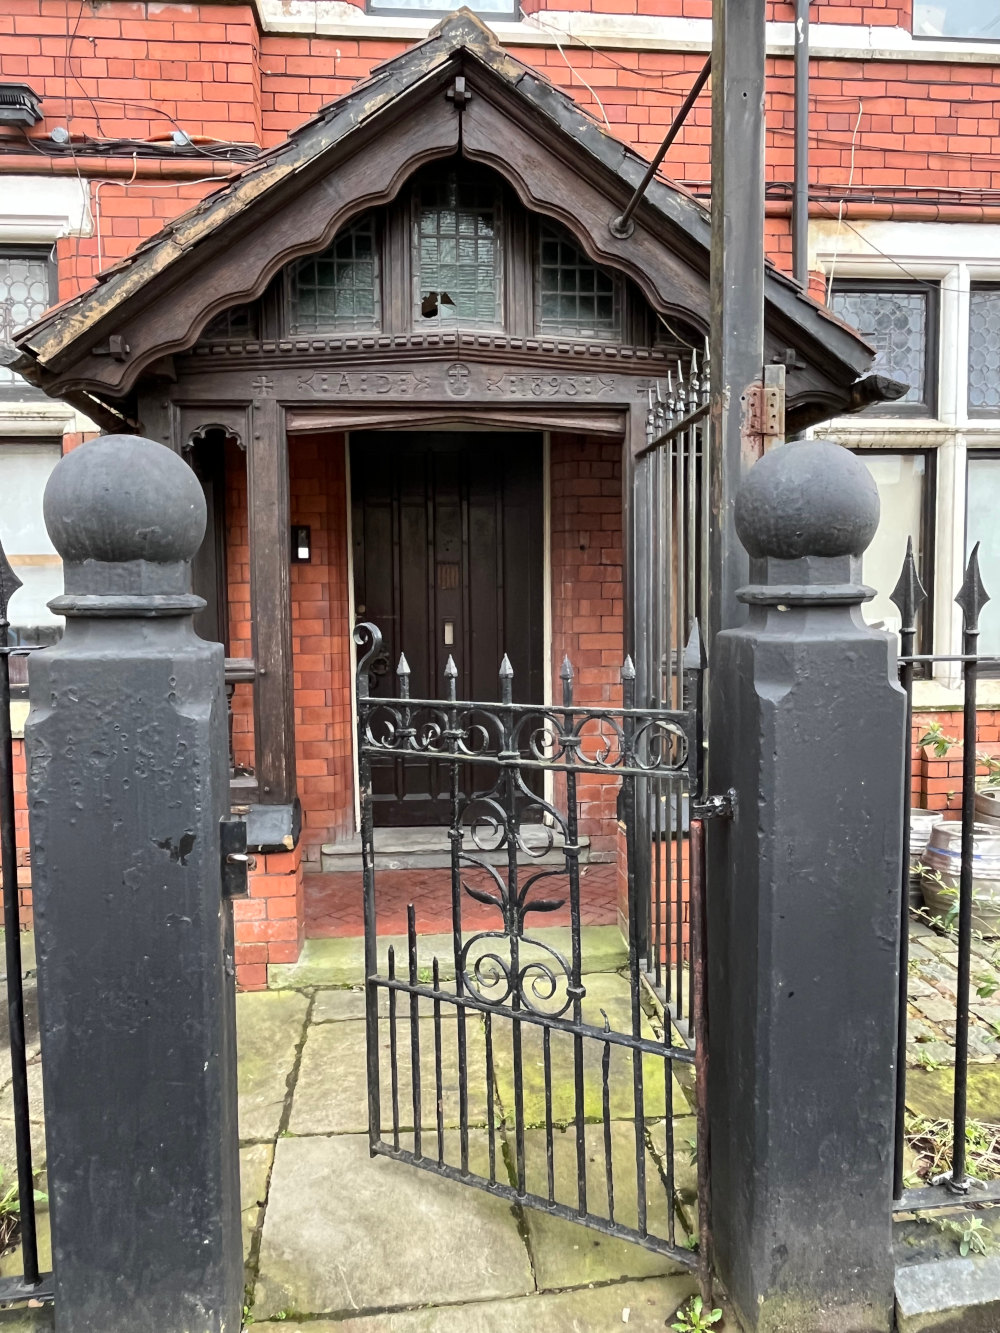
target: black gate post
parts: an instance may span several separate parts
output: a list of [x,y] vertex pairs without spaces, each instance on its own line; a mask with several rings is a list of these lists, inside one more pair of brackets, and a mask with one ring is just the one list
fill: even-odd
[[904,728],[904,696],[896,683],[895,646],[887,635],[864,625],[859,606],[872,594],[860,584],[860,557],[877,529],[879,497],[861,461],[832,441],[807,441],[776,448],[753,466],[736,499],[735,527],[751,558],[751,584],[738,594],[750,608],[748,623],[716,637],[711,684],[729,703],[709,716],[712,759],[736,788],[736,817],[713,823],[713,876],[709,882],[710,1114],[713,1218],[718,1271],[748,1331],[765,1333],[888,1333],[892,1325],[891,1187]]
[[146,439],[111,435],[86,443],[59,461],[46,488],[43,513],[50,536],[64,562],[65,594],[50,605],[67,617],[64,638],[29,663],[31,709],[26,737],[57,1333],[237,1333],[241,1325],[243,1276],[240,1234],[232,908],[221,887],[220,820],[229,810],[223,647],[197,638],[191,617],[205,602],[191,594],[190,563],[205,533],[205,501],[193,472],[170,449]]

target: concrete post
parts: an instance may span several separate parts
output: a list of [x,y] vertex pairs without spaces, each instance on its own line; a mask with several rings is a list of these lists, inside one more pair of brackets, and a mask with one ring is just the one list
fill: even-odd
[[738,595],[751,608],[747,625],[720,633],[715,644],[709,687],[728,704],[710,711],[712,765],[737,791],[736,818],[711,827],[709,902],[710,1113],[713,1211],[717,1268],[748,1333],[888,1333],[892,1326],[891,1182],[905,701],[896,681],[894,644],[888,635],[865,626],[859,608],[872,594],[860,584],[860,557],[878,526],[878,497],[870,475],[858,459],[832,441],[805,441],[776,448],[752,467],[736,499],[736,529],[751,558],[751,584]]
[[188,466],[166,447],[140,437],[106,436],[82,445],[59,462],[44,493],[44,514],[50,537],[64,561],[65,594],[50,605],[67,618],[63,640],[30,661],[30,708],[26,740],[57,1333],[237,1333],[241,1323],[243,1279],[240,1230],[232,909],[221,886],[220,821],[229,806],[223,648],[195,636],[191,616],[205,603],[191,594],[190,562],[202,539],[206,518],[202,490]]

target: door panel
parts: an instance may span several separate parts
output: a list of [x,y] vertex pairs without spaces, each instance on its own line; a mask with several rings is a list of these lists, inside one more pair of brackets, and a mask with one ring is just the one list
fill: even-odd
[[[540,434],[464,432],[360,432],[351,435],[351,458],[355,594],[357,617],[376,623],[382,632],[387,654],[369,684],[374,695],[393,695],[397,688],[395,666],[404,651],[411,669],[411,692],[418,697],[440,697],[445,689],[444,667],[450,653],[458,664],[458,698],[497,700],[499,663],[506,650],[514,668],[514,701],[543,699],[543,581],[542,440]],[[386,760],[373,770],[374,817],[378,826],[448,824],[447,774],[439,764]]]

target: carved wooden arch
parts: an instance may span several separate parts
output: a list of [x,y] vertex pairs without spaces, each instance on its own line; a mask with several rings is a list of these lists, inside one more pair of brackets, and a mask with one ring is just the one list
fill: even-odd
[[[52,364],[60,376],[50,391],[93,390],[123,398],[155,359],[190,348],[206,325],[220,310],[258,298],[281,268],[298,257],[323,250],[339,230],[363,212],[391,202],[422,165],[458,152],[491,167],[512,186],[525,208],[559,221],[593,260],[632,279],[654,309],[702,328],[707,326],[707,279],[640,225],[629,241],[616,241],[605,226],[621,201],[610,198],[557,155],[554,145],[527,144],[525,132],[496,108],[490,125],[517,140],[516,162],[483,147],[476,98],[460,113],[444,98],[444,89],[460,63],[434,81],[417,108],[405,94],[378,115],[357,138],[351,135],[339,162],[315,160],[295,176],[306,188],[286,192],[263,216],[252,208],[217,230],[166,280],[150,284],[128,314],[100,333],[117,335],[129,349],[123,360],[106,355],[106,343],[68,365]],[[473,133],[469,144],[470,110]]]

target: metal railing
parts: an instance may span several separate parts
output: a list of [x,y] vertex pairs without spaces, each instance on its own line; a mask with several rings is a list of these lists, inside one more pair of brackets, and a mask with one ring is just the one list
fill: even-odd
[[[10,598],[21,585],[0,544],[0,868],[3,880],[4,947],[6,974],[5,989],[7,1003],[15,1142],[17,1201],[21,1263],[21,1274],[0,1280],[0,1305],[27,1300],[46,1302],[53,1300],[52,1274],[40,1271],[35,1202],[35,1181],[31,1137],[32,1130],[28,1075],[19,881],[18,876],[14,773],[14,749],[11,722],[11,655],[31,651],[23,646],[10,646],[7,610]],[[5,1193],[10,1187],[6,1180],[2,1184]]]
[[[906,754],[902,819],[903,830],[897,1070],[893,1187],[894,1209],[901,1213],[956,1206],[964,1198],[970,1203],[1000,1202],[1000,1182],[988,1184],[976,1178],[968,1160],[971,993],[976,901],[977,771],[981,764],[977,748],[977,686],[980,670],[1000,668],[1000,658],[981,655],[978,651],[980,612],[989,598],[980,575],[977,544],[969,559],[963,584],[955,599],[963,614],[962,654],[952,655],[919,654],[914,651],[922,608],[927,600],[909,542],[903,568],[891,598],[901,616],[899,676],[906,698]],[[910,901],[911,814],[913,794],[912,731],[914,680],[916,671],[948,663],[962,678],[961,834],[956,887],[922,865],[920,875],[943,883],[943,894],[952,896],[950,911],[919,912],[934,928],[953,938],[956,957],[954,988],[954,1078],[951,1129],[946,1132],[948,1169],[916,1184],[906,1178],[906,1158],[909,1136],[907,1116],[907,1050],[911,1034],[910,1015],[911,934],[913,910]],[[958,738],[943,737],[944,745],[957,744]]]
[[702,707],[704,664],[699,625],[706,623],[708,588],[708,487],[703,482],[708,443],[710,369],[707,348],[700,362],[696,351],[650,393],[645,446],[636,458],[639,493],[636,518],[646,529],[637,542],[637,582],[642,579],[642,605],[647,621],[645,638],[636,641],[639,697],[643,706],[685,710],[697,721],[688,779],[682,788],[653,777],[642,781],[639,797],[639,835],[651,848],[643,879],[650,886],[641,905],[646,916],[640,936],[644,944],[643,968],[648,981],[679,1032],[690,1044],[694,1045],[692,947],[692,804],[699,800],[702,769]]

